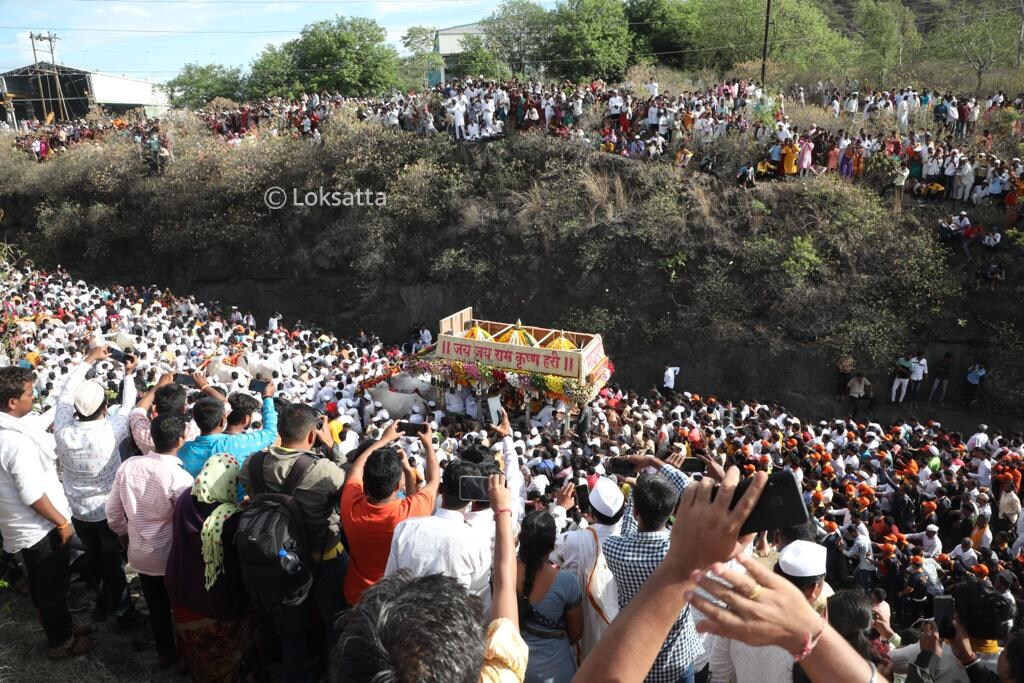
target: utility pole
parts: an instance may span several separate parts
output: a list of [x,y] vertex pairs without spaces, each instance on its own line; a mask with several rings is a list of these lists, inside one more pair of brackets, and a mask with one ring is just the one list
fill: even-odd
[[39,33],[35,37],[36,40],[48,42],[51,59],[50,64],[53,70],[53,74],[60,109],[64,122],[69,119],[68,113],[63,95],[59,72],[55,63],[54,48],[54,43],[59,37],[48,32],[44,35]]
[[45,97],[42,86],[42,82],[39,63],[36,52],[35,41],[35,35],[30,32],[30,40],[32,43],[32,47],[34,63],[36,70],[37,82],[44,115],[44,121],[48,116],[48,114]]
[[767,0],[764,37],[761,64],[761,87],[766,89],[766,64],[768,49],[769,32],[771,12],[771,0]]

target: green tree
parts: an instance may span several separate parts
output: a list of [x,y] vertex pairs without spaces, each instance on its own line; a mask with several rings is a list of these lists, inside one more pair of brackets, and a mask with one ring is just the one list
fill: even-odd
[[921,39],[916,27],[913,11],[897,0],[859,0],[855,8],[855,23],[862,36],[862,63],[873,70],[881,83],[886,82],[894,68],[903,69],[903,62],[906,54],[921,47]]
[[348,17],[337,16],[333,19],[316,22],[305,27],[299,38],[285,45],[294,57],[296,70],[307,89],[339,91],[344,95],[354,96],[379,94],[397,84],[398,53],[386,43],[386,31],[373,20],[361,17]]
[[939,56],[955,66],[964,65],[972,71],[976,78],[976,91],[981,94],[985,74],[994,66],[1008,63],[1013,60],[1018,38],[1017,31],[1020,25],[1012,12],[989,2],[967,2],[960,0],[944,14],[945,19],[929,37],[929,44],[934,45]]
[[632,61],[640,61],[649,56],[654,61],[678,68],[684,68],[691,64],[692,60],[686,50],[696,44],[694,30],[693,4],[684,0],[627,0],[625,8],[627,21],[633,29],[633,46]]
[[462,51],[458,56],[460,72],[474,78],[482,76],[488,79],[509,79],[512,74],[511,68],[492,51],[487,48],[482,37],[478,35],[465,35],[461,40],[460,44]]
[[246,91],[249,99],[260,99],[268,97],[294,97],[303,90],[302,75],[298,72],[291,43],[280,46],[268,45],[252,63],[246,85]]
[[420,87],[428,85],[430,71],[441,71],[444,67],[444,60],[442,56],[434,51],[434,36],[437,29],[433,27],[413,26],[408,29],[402,39],[402,45],[410,54],[404,60],[403,69],[410,77],[414,77]]
[[190,63],[185,65],[176,77],[167,82],[164,87],[173,106],[196,108],[201,107],[217,96],[237,101],[243,98],[243,77],[240,69],[216,64],[201,65]]
[[544,52],[551,29],[551,14],[541,6],[529,0],[506,0],[487,18],[481,22],[485,36],[487,47],[495,52],[500,59],[508,64],[514,71],[524,73],[529,72],[534,64],[544,57]]
[[[855,57],[853,43],[831,27],[822,10],[810,0],[772,0],[768,50],[769,59],[803,69],[830,70],[845,66]],[[722,71],[727,70],[736,64],[761,58],[767,0],[692,0],[695,20],[695,33],[700,36],[702,44],[719,48],[695,53],[695,58],[704,65]]]
[[553,28],[547,52],[553,57],[548,67],[553,72],[575,80],[593,77],[616,79],[623,76],[628,65],[632,36],[628,27],[623,4],[618,0],[564,0],[554,11]]

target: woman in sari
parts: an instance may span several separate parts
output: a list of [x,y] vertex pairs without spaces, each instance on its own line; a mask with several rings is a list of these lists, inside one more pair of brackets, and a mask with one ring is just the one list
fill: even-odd
[[841,177],[845,180],[852,180],[854,169],[854,154],[853,143],[851,142],[842,152],[839,169]]
[[181,494],[175,506],[173,518],[173,543],[166,570],[165,581],[172,606],[179,656],[188,664],[193,681],[201,683],[226,683],[244,680],[244,669],[251,664],[250,628],[246,618],[247,599],[233,542],[240,509],[237,503],[239,464],[232,455],[218,453],[206,461],[189,494]]
[[827,169],[829,173],[833,173],[838,172],[839,166],[839,157],[840,153],[838,145],[834,140],[830,145],[827,157]]

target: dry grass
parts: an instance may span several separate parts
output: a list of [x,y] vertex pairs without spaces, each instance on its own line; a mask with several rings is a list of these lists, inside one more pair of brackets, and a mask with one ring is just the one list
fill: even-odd
[[[84,683],[129,682],[143,682],[166,683],[186,680],[174,672],[160,672],[156,665],[157,655],[148,642],[152,640],[147,622],[143,621],[140,627],[128,633],[114,632],[112,619],[101,624],[93,636],[98,644],[88,655],[60,661],[51,661],[46,657],[47,647],[44,635],[29,597],[14,588],[0,589],[0,683],[61,683],[73,681]],[[91,597],[85,584],[75,583],[72,587],[72,603],[91,605]],[[87,609],[74,615],[76,623],[88,623],[89,614]],[[136,594],[136,605],[144,605],[142,597]],[[132,591],[137,594],[137,583]]]
[[582,185],[591,200],[591,222],[602,218],[610,221],[626,213],[629,207],[628,197],[621,177],[617,175],[612,179],[606,174],[590,170],[586,170],[581,174],[580,179]]
[[530,188],[524,192],[510,192],[511,196],[518,206],[515,216],[517,221],[522,225],[534,225],[542,223],[549,206],[548,201],[549,195],[541,187],[539,183],[534,181]]

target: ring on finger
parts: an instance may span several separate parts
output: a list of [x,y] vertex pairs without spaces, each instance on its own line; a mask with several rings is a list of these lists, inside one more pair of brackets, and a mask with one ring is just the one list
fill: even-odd
[[764,587],[760,584],[756,584],[752,592],[749,594],[748,599],[752,601],[756,601],[758,597],[761,593]]

